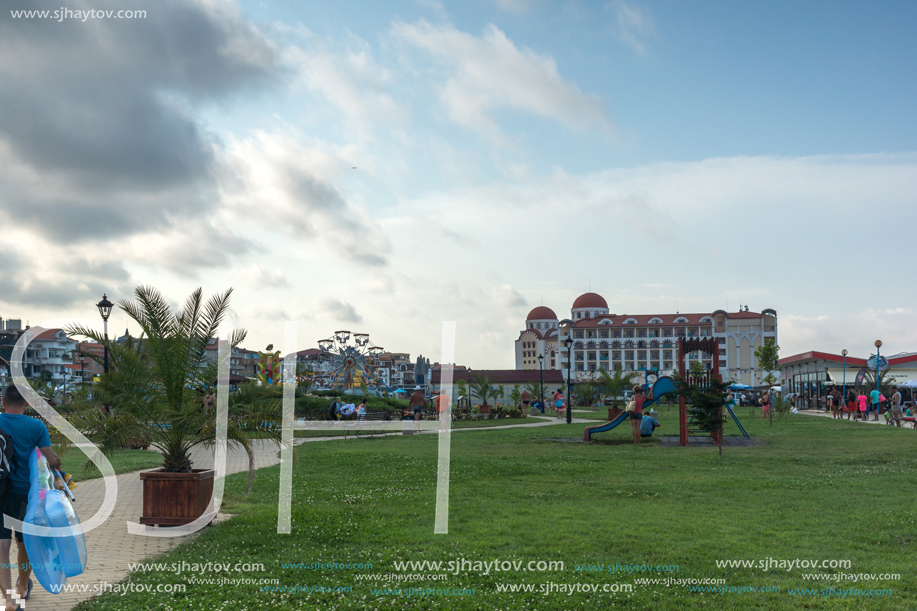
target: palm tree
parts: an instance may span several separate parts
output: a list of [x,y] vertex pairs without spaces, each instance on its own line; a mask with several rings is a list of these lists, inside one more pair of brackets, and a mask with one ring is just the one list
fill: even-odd
[[496,398],[499,391],[493,386],[494,376],[490,374],[480,374],[476,373],[472,375],[471,390],[482,402],[482,407],[488,407],[488,398]]
[[[207,347],[228,311],[231,289],[210,298],[205,304],[201,289],[194,290],[179,311],[173,312],[163,296],[154,288],[142,286],[135,289],[135,301],[122,300],[117,305],[143,329],[140,340],[120,343],[110,341],[93,329],[78,325],[67,328],[68,335],[88,337],[108,347],[112,368],[94,386],[91,400],[83,400],[71,419],[78,428],[95,431],[102,450],[108,452],[137,441],[148,443],[163,453],[164,472],[187,473],[192,471],[191,450],[200,444],[212,445],[216,437],[216,408],[212,400],[218,365],[206,357]],[[233,398],[227,437],[229,445],[243,448],[248,453],[251,479],[254,463],[252,439],[265,438],[280,442],[281,400],[266,393],[250,390]],[[231,348],[238,346],[245,337],[246,331],[237,329],[229,340]],[[109,414],[97,408],[100,404],[111,406]]]
[[604,387],[606,396],[612,397],[612,407],[617,409],[619,396],[623,396],[625,391],[629,389],[633,386],[636,372],[626,372],[619,366],[614,369],[613,375],[609,373],[606,369],[599,369],[599,384]]

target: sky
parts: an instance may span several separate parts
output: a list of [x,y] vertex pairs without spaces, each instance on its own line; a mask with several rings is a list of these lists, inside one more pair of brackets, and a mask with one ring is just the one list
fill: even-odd
[[[603,295],[616,315],[773,308],[777,311],[781,356],[817,349],[866,356],[879,338],[885,355],[917,350],[912,264],[917,217],[917,69],[914,2],[684,2],[504,0],[358,2],[15,0],[0,15],[0,315],[30,322],[99,316],[94,306],[104,292],[114,301],[130,299],[137,285],[155,286],[177,307],[198,286],[208,295],[233,287],[231,322],[249,331],[244,347],[281,346],[285,320],[298,322],[298,349],[309,348],[339,329],[368,333],[374,345],[440,361],[443,320],[456,322],[455,361],[477,368],[514,368],[513,345],[531,308],[544,303],[565,318],[575,297],[590,290]],[[14,18],[11,10],[62,8],[73,10],[146,10],[146,18]],[[138,329],[118,310],[110,319],[114,330]]]

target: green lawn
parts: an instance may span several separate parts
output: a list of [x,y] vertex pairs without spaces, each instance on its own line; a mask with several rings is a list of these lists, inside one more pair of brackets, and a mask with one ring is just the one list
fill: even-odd
[[[917,512],[914,501],[917,431],[797,416],[775,421],[773,428],[743,411],[738,415],[762,446],[726,449],[720,458],[714,448],[662,448],[656,439],[637,448],[630,443],[630,427],[618,427],[589,444],[556,442],[551,439],[581,439],[583,425],[466,432],[452,437],[449,535],[433,535],[437,435],[379,437],[349,444],[315,443],[298,446],[299,459],[294,470],[292,535],[276,535],[278,467],[259,471],[251,497],[243,497],[245,474],[228,478],[224,510],[237,515],[163,557],[160,562],[263,562],[263,573],[204,573],[205,578],[278,578],[281,585],[299,592],[262,591],[259,585],[196,585],[187,576],[163,572],[133,573],[133,584],[188,584],[185,594],[108,594],[77,607],[80,611],[126,609],[360,609],[527,610],[630,609],[665,610],[914,609],[917,597],[913,560],[917,551]],[[391,582],[357,580],[358,576],[396,573],[394,561],[564,561],[564,570],[451,573],[445,581],[421,580],[402,587],[474,589],[474,595],[424,597],[373,593],[372,589],[399,586]],[[900,581],[804,580],[805,569],[717,568],[716,561],[770,559],[850,560],[850,568],[811,571],[821,573],[899,573]],[[638,578],[724,579],[727,587],[780,588],[779,593],[691,592],[686,586],[636,584]],[[549,583],[575,585],[630,584],[632,593],[498,593],[498,587],[522,584],[540,588]],[[677,572],[628,574],[576,570],[578,565],[677,565]],[[789,588],[891,589],[891,596],[791,595]],[[372,570],[317,570],[282,568],[282,563],[372,563]],[[677,411],[663,409],[661,434],[677,434]],[[316,586],[353,588],[349,593],[304,592]],[[737,434],[731,421],[726,434]]]
[[[116,452],[108,457],[115,472],[119,474],[127,472],[157,468],[162,465],[162,455],[156,452],[143,450],[129,450],[125,449]],[[83,466],[87,459],[85,454],[77,448],[70,447],[61,454],[62,462],[62,467],[66,472],[71,474],[76,482],[101,477],[101,473],[91,462],[86,470]]]

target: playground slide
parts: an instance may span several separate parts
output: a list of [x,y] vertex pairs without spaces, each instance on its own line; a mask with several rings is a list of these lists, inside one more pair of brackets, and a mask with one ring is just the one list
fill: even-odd
[[584,431],[584,441],[591,441],[591,437],[593,433],[605,432],[614,428],[629,418],[629,414],[623,411],[616,418],[602,425],[587,427]]
[[670,377],[665,376],[658,378],[652,387],[652,398],[645,401],[643,405],[644,410],[648,407],[656,403],[665,395],[672,393],[676,391],[674,380]]
[[750,438],[734,412],[732,408],[732,404],[728,403],[725,406],[735,423],[738,427],[741,432],[746,439]]

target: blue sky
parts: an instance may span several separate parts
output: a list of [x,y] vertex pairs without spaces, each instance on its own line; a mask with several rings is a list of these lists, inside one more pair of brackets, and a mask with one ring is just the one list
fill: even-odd
[[457,320],[457,360],[481,367],[512,367],[512,345],[530,308],[543,302],[563,316],[576,296],[592,286],[618,314],[770,307],[778,311],[783,355],[811,349],[865,353],[879,336],[892,353],[917,349],[913,284],[906,280],[910,234],[917,225],[914,3],[786,2],[554,2],[547,0],[406,1],[381,3],[164,0],[160,3],[99,1],[90,7],[148,8],[146,20],[45,23],[0,19],[0,79],[11,84],[0,102],[0,208],[21,223],[7,232],[4,254],[32,253],[17,260],[24,275],[0,277],[0,315],[34,319],[73,314],[102,289],[121,298],[139,283],[158,285],[177,302],[196,285],[211,293],[233,285],[235,323],[250,330],[249,348],[278,342],[285,320],[298,320],[303,348],[341,328],[369,332],[378,345],[438,357],[441,321]]

